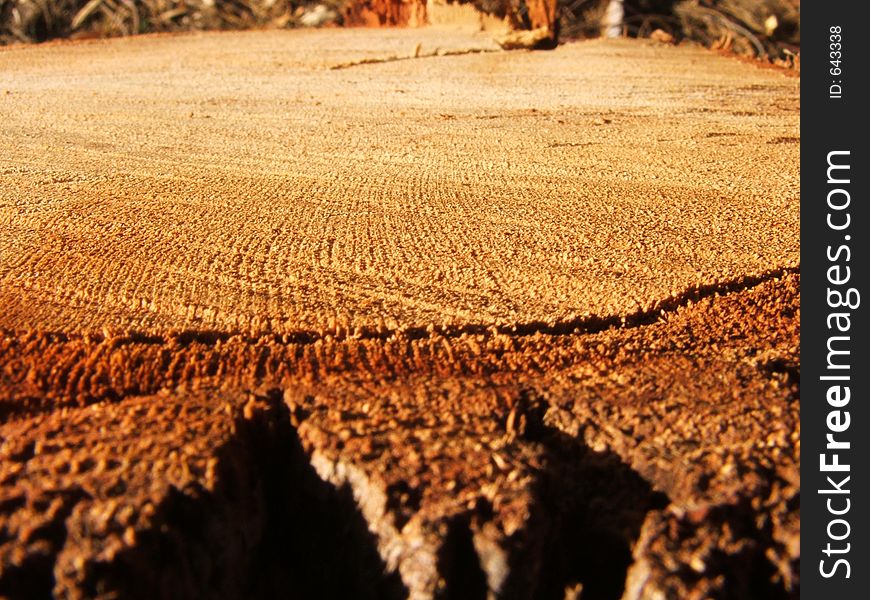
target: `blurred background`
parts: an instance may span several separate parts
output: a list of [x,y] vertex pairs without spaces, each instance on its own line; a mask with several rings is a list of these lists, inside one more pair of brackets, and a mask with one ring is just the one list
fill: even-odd
[[559,41],[589,38],[610,34],[654,39],[666,43],[678,43],[686,40],[724,51],[761,58],[784,66],[799,67],[800,22],[800,0],[274,0],[0,0],[0,44],[41,42],[58,38],[98,38],[160,32],[270,28],[367,26],[420,26],[432,21],[431,15],[454,8],[509,21],[513,28],[523,28],[523,15],[529,13],[527,2],[556,9]]

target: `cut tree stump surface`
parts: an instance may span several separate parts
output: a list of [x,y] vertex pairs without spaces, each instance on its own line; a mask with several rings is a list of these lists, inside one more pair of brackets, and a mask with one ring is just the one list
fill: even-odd
[[384,34],[360,31],[159,37],[0,51],[0,141],[4,148],[0,214],[5,224],[0,269],[1,326],[67,331],[113,330],[158,333],[174,328],[287,334],[296,332],[408,327],[553,323],[585,316],[618,316],[642,310],[693,287],[798,266],[799,80],[692,49],[660,48],[633,42],[565,45],[552,52],[503,52],[401,60],[332,70],[325,67],[413,54],[418,42],[424,51],[492,48],[490,41],[409,30]]
[[692,48],[620,40],[566,44],[550,52],[502,52],[487,36],[432,28],[199,34],[0,48],[0,528],[0,596],[269,597],[294,592],[304,597],[561,597],[606,598],[797,597],[799,549],[799,79]]

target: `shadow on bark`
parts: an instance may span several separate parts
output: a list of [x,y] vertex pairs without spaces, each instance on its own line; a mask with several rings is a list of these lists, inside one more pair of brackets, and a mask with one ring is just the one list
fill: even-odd
[[82,590],[88,595],[114,594],[122,598],[373,598],[404,598],[408,594],[397,574],[388,574],[378,553],[375,539],[358,509],[348,487],[337,489],[319,478],[307,459],[279,394],[269,397],[270,413],[237,422],[237,436],[219,452],[220,486],[212,492],[201,488],[173,491],[158,507],[150,530],[137,534],[137,544],[107,563],[90,563]]
[[618,600],[623,594],[628,569],[632,561],[632,550],[648,512],[665,508],[671,502],[665,494],[653,490],[648,482],[612,452],[594,452],[579,437],[573,437],[543,423],[546,404],[523,396],[519,401],[527,406],[523,409],[528,422],[523,435],[528,440],[542,444],[544,451],[544,468],[536,481],[530,520],[510,559],[510,573],[503,589],[504,598],[564,599],[567,590],[583,590],[579,595],[584,600]]

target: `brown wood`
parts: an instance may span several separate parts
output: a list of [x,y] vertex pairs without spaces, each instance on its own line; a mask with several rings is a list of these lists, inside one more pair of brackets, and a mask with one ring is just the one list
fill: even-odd
[[[427,11],[427,2],[423,0],[351,0],[344,9],[344,19],[346,24],[353,26],[419,26],[428,24]],[[513,29],[520,30],[527,29],[534,30],[545,29],[550,32],[549,39],[555,42],[558,31],[558,0],[526,0],[521,5],[506,0],[484,3],[462,0],[448,4],[458,6],[472,3],[480,13],[506,17]],[[520,6],[524,6],[525,10],[521,10]]]

